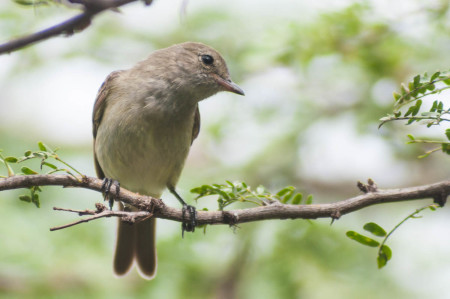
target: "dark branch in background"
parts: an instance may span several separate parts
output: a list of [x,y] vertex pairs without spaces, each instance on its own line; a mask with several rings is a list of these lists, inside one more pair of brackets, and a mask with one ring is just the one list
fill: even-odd
[[[236,210],[218,211],[198,211],[197,221],[199,225],[206,224],[224,224],[233,225],[240,223],[272,219],[305,219],[328,218],[337,219],[346,214],[376,204],[431,198],[442,206],[450,194],[450,180],[432,184],[399,189],[378,189],[370,179],[367,185],[358,182],[358,187],[364,194],[348,199],[333,203],[302,205],[283,204],[276,201],[266,206]],[[118,200],[136,207],[142,212],[126,212],[110,211],[97,204],[97,211],[84,210],[86,211],[64,210],[78,213],[80,215],[93,215],[91,219],[78,221],[68,226],[104,217],[119,217],[130,222],[137,221],[147,217],[156,217],[180,222],[184,221],[181,209],[177,209],[166,206],[162,200],[137,194],[121,188],[116,200]],[[91,177],[82,177],[76,178],[69,175],[22,175],[0,179],[0,191],[38,186],[56,185],[66,187],[79,187],[102,192],[102,180]],[[112,184],[110,192],[114,195],[116,186]]]
[[[15,39],[0,45],[0,54],[10,53],[14,51],[55,36],[62,35],[68,36],[80,31],[81,31],[89,26],[94,16],[106,10],[113,10],[119,7],[132,2],[139,1],[137,0],[69,0],[69,2],[83,5],[84,9],[83,13],[73,17],[70,19],[41,31]],[[145,5],[150,5],[151,0],[144,0]]]

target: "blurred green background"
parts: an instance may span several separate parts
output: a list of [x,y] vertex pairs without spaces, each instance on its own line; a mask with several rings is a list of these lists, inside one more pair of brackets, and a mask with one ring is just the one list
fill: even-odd
[[[317,1],[313,4],[309,1],[168,1],[156,0],[149,8],[137,3],[123,7],[121,14],[110,12],[100,15],[86,31],[68,38],[58,37],[0,58],[0,146],[4,155],[19,156],[29,149],[37,149],[38,140],[60,149],[59,155],[86,175],[95,175],[92,156],[91,113],[97,90],[110,71],[130,67],[156,49],[189,40],[203,42],[219,50],[227,60],[232,77],[246,92],[245,97],[222,93],[201,103],[202,130],[193,146],[178,187],[184,198],[193,203],[193,196],[188,190],[202,184],[222,183],[226,180],[243,180],[255,187],[261,184],[274,191],[290,184],[313,196],[316,203],[337,201],[359,194],[355,182],[370,177],[382,188],[396,188],[431,183],[450,178],[449,157],[439,153],[425,159],[416,159],[425,149],[414,145],[405,145],[408,132],[418,136],[439,136],[444,129],[393,123],[377,129],[379,119],[393,109],[392,92],[416,74],[449,68],[450,62],[449,1]],[[329,220],[283,220],[244,224],[237,227],[211,226],[181,238],[180,223],[158,220],[158,274],[152,282],[142,280],[134,271],[124,278],[116,279],[111,271],[116,219],[104,219],[51,233],[48,228],[76,220],[77,216],[51,210],[53,206],[82,209],[91,208],[102,199],[100,194],[84,190],[44,187],[40,209],[17,199],[23,190],[0,192],[0,297],[13,298],[265,298],[450,298],[450,242],[448,209],[423,213],[424,218],[407,222],[387,244],[393,249],[393,258],[383,270],[376,269],[376,249],[365,248],[345,237],[346,230],[360,230],[365,222],[374,221],[389,229],[417,208],[426,205],[424,201],[382,205],[368,208],[345,216],[331,226]],[[2,41],[55,24],[78,12],[60,5],[26,8],[10,1],[0,3],[0,32]],[[196,207],[216,208],[215,198],[201,199]],[[179,206],[170,194],[164,194],[163,199],[172,206]]]

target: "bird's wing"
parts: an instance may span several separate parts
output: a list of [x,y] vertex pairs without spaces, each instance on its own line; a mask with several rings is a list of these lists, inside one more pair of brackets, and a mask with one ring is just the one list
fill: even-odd
[[192,133],[192,137],[191,146],[193,142],[196,139],[199,134],[200,128],[200,116],[198,104],[197,105],[196,110],[194,116],[194,121]]
[[97,133],[99,127],[102,120],[106,105],[108,96],[111,89],[110,86],[112,83],[119,75],[123,71],[115,71],[110,74],[103,83],[100,88],[98,92],[96,100],[94,105],[93,118],[92,117],[93,125],[94,149],[94,158],[96,173],[99,178],[103,178],[105,177],[104,173],[99,164],[95,152],[95,140]]

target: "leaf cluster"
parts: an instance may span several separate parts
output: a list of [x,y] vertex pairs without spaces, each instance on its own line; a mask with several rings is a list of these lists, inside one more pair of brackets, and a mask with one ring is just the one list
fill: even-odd
[[[402,84],[399,92],[394,92],[393,96],[395,100],[394,113],[380,119],[380,127],[384,124],[391,121],[406,120],[406,124],[409,125],[415,122],[425,123],[428,128],[432,126],[439,125],[445,122],[450,122],[450,106],[446,106],[443,101],[438,100],[434,100],[430,108],[426,110],[423,106],[423,99],[429,99],[431,95],[441,94],[439,93],[450,88],[450,71],[441,72],[439,71],[430,76],[426,73],[423,75],[417,75],[406,85]],[[445,129],[446,140],[416,139],[413,135],[408,135],[409,143],[430,143],[439,144],[439,147],[433,149],[418,157],[421,158],[425,157],[434,152],[441,150],[445,153],[450,155],[450,129]]]
[[[347,231],[347,237],[363,245],[371,247],[378,247],[378,253],[377,260],[378,268],[381,268],[385,266],[387,262],[391,259],[392,255],[392,250],[386,245],[384,245],[384,239],[381,243],[371,238],[353,231]],[[377,224],[373,222],[369,222],[364,225],[363,229],[373,234],[374,236],[387,238],[387,233],[382,227]]]
[[377,261],[378,269],[383,268],[392,257],[392,249],[385,244],[387,240],[392,234],[395,230],[399,228],[406,220],[414,218],[421,218],[418,214],[425,209],[429,209],[434,211],[440,206],[434,203],[418,209],[409,215],[400,222],[388,233],[379,225],[373,222],[366,223],[363,227],[363,229],[371,233],[376,237],[383,238],[381,242],[374,239],[366,236],[354,231],[347,231],[346,233],[347,237],[363,245],[371,247],[378,247]]
[[[4,157],[0,152],[0,163],[4,164],[7,170],[8,177],[16,175],[10,164],[16,164],[35,159],[40,160],[40,172],[42,173],[44,169],[44,166],[51,170],[44,172],[47,174],[51,174],[57,172],[64,172],[72,176],[76,177],[73,172],[83,176],[81,173],[60,158],[56,153],[57,149],[53,150],[48,146],[41,142],[38,143],[39,151],[33,151],[29,150],[25,152],[23,156],[19,157],[10,156]],[[39,208],[40,207],[39,194],[37,194],[43,190],[38,186],[34,186],[27,188],[31,191],[29,195],[20,195],[19,199],[26,202],[33,203]],[[34,175],[40,173],[27,166],[21,166],[19,175]],[[50,163],[48,159],[52,159],[63,165],[69,168],[60,168],[54,163]],[[0,178],[5,178],[5,176],[0,176]]]
[[226,207],[236,202],[249,203],[261,206],[276,202],[284,204],[292,204],[296,205],[304,203],[305,204],[311,204],[313,199],[312,195],[308,195],[305,200],[302,193],[296,191],[296,188],[292,186],[285,187],[275,193],[268,192],[265,187],[260,185],[255,189],[253,189],[244,182],[237,181],[233,182],[227,180],[225,184],[220,184],[204,185],[191,189],[191,193],[198,194],[195,200],[212,195],[218,196],[218,204],[219,210],[223,210]]

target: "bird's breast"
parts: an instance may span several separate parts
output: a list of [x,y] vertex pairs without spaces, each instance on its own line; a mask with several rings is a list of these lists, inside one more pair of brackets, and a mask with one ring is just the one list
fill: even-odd
[[177,182],[189,151],[192,137],[193,113],[165,114],[160,111],[142,111],[142,107],[129,108],[126,113],[105,113],[106,118],[102,120],[98,130],[95,146],[97,158],[106,176],[118,180],[122,186],[132,191],[159,197],[167,185],[175,186]]

